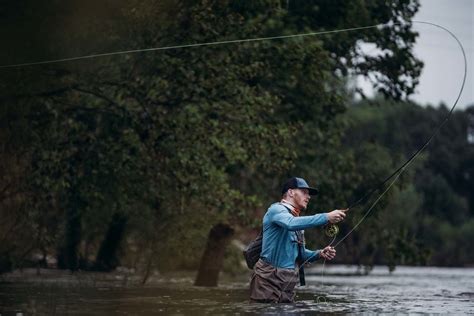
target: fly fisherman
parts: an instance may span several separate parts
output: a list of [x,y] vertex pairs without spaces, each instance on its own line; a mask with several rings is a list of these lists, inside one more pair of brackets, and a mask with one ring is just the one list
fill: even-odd
[[333,247],[328,246],[321,250],[312,251],[305,248],[303,230],[307,228],[322,226],[328,223],[334,224],[343,220],[346,215],[344,210],[337,210],[327,213],[317,214],[310,216],[300,216],[301,212],[306,209],[312,195],[316,195],[319,190],[309,187],[305,179],[293,177],[286,182],[282,189],[282,201],[273,204],[269,207],[263,218],[263,238],[260,258],[255,265],[250,284],[250,297],[252,301],[270,303],[294,302],[295,293],[294,289],[298,280],[304,286],[304,275],[303,264],[309,262],[313,262],[320,258],[331,260],[335,257],[336,251]]

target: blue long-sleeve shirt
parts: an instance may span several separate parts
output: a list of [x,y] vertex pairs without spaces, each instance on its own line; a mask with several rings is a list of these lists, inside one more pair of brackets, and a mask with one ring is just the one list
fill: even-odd
[[[274,203],[269,208],[263,218],[263,236],[261,257],[273,266],[279,268],[283,268],[294,269],[296,259],[298,255],[298,247],[296,231],[323,225],[327,223],[328,219],[326,214],[317,214],[310,216],[301,216],[297,217],[293,216],[283,204],[279,203]],[[319,258],[319,251],[314,251],[304,248],[304,256],[303,261],[312,262]]]

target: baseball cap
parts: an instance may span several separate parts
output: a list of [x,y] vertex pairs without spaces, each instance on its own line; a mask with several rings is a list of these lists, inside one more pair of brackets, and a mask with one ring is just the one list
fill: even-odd
[[318,189],[310,187],[304,179],[297,177],[293,177],[289,179],[288,179],[283,186],[282,191],[282,195],[286,193],[289,189],[308,189],[310,195],[315,195],[319,192]]

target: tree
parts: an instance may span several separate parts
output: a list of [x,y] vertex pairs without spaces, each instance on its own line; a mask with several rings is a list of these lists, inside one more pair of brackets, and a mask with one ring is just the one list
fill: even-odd
[[[354,171],[355,157],[350,153],[340,151],[343,124],[336,124],[349,98],[345,91],[346,75],[352,70],[365,75],[372,71],[383,73],[379,82],[386,95],[399,98],[411,93],[421,66],[412,56],[410,49],[415,37],[409,22],[417,7],[417,1],[405,1],[395,4],[308,2],[291,2],[287,8],[276,1],[186,1],[175,2],[136,1],[100,4],[92,16],[73,9],[72,21],[91,21],[88,32],[68,32],[70,38],[54,31],[55,14],[76,2],[63,6],[55,3],[34,8],[44,13],[33,19],[32,26],[40,24],[51,31],[51,41],[36,42],[30,51],[42,54],[15,56],[20,63],[22,58],[84,55],[84,50],[99,51],[164,46],[296,33],[311,30],[342,28],[355,21],[372,24],[406,18],[406,23],[401,27],[327,36],[316,39],[297,39],[160,51],[8,71],[9,81],[2,84],[2,102],[13,107],[27,100],[33,104],[25,108],[32,128],[26,134],[34,139],[24,163],[31,164],[32,176],[25,191],[34,195],[37,215],[48,207],[52,218],[60,219],[63,224],[44,223],[54,238],[47,244],[60,248],[59,257],[65,268],[90,267],[90,248],[97,250],[96,265],[113,269],[118,263],[119,243],[111,243],[112,235],[123,241],[128,237],[147,251],[146,266],[151,268],[156,260],[162,268],[172,252],[174,268],[189,265],[200,248],[182,249],[190,235],[204,248],[206,236],[211,236],[209,250],[215,245],[211,232],[222,226],[230,232],[239,226],[251,223],[256,209],[272,197],[267,188],[275,188],[278,181],[291,173],[306,173],[310,179],[324,179],[325,196],[323,207],[346,201],[359,174]],[[368,57],[357,48],[361,41],[372,43],[390,54]],[[123,8],[114,16],[101,6],[111,5]],[[16,81],[25,83],[17,92],[10,93]],[[325,19],[333,12],[341,13],[335,21]],[[5,29],[15,30],[15,22],[10,22]],[[226,243],[218,244],[217,253],[221,253]],[[192,227],[194,222],[202,224],[198,229]],[[86,240],[85,250],[78,246]],[[400,78],[401,70],[409,76]]]
[[[454,112],[451,118],[426,149],[407,169],[400,184],[391,190],[393,195],[382,209],[377,210],[375,223],[368,219],[366,224],[376,227],[372,235],[381,237],[387,247],[379,247],[379,253],[373,258],[373,262],[385,262],[393,269],[396,264],[420,264],[461,265],[469,262],[463,254],[471,252],[468,244],[460,248],[449,241],[466,239],[469,235],[462,227],[468,227],[472,214],[472,206],[469,202],[470,193],[464,190],[463,179],[469,178],[469,168],[463,163],[472,149],[467,142],[468,128],[469,124],[464,111],[459,110]],[[368,170],[360,169],[365,182],[370,171],[381,161],[388,161],[393,157],[399,156],[398,161],[381,173],[378,179],[382,179],[416,151],[432,134],[437,126],[446,118],[448,111],[443,105],[438,108],[429,107],[425,108],[409,102],[393,103],[383,112],[363,102],[348,111],[351,123],[345,142],[354,152],[358,152],[365,140],[370,142],[372,147],[387,152],[387,157],[378,157],[375,162],[365,158],[360,160],[359,168],[367,166]]]

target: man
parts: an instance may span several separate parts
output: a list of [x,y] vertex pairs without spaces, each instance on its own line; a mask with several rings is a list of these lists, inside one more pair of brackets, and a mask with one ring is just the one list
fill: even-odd
[[335,257],[336,252],[334,248],[329,246],[321,250],[313,251],[304,248],[303,229],[320,226],[330,223],[337,223],[343,220],[346,215],[344,210],[337,210],[327,213],[317,214],[310,216],[299,216],[301,212],[306,209],[312,195],[316,195],[318,190],[309,186],[305,180],[301,178],[293,177],[284,184],[282,191],[282,201],[270,205],[263,219],[263,236],[261,257],[255,265],[250,284],[250,299],[255,302],[293,302],[295,295],[294,289],[298,280],[298,272],[299,266],[305,263],[314,261],[320,258],[331,260]]

